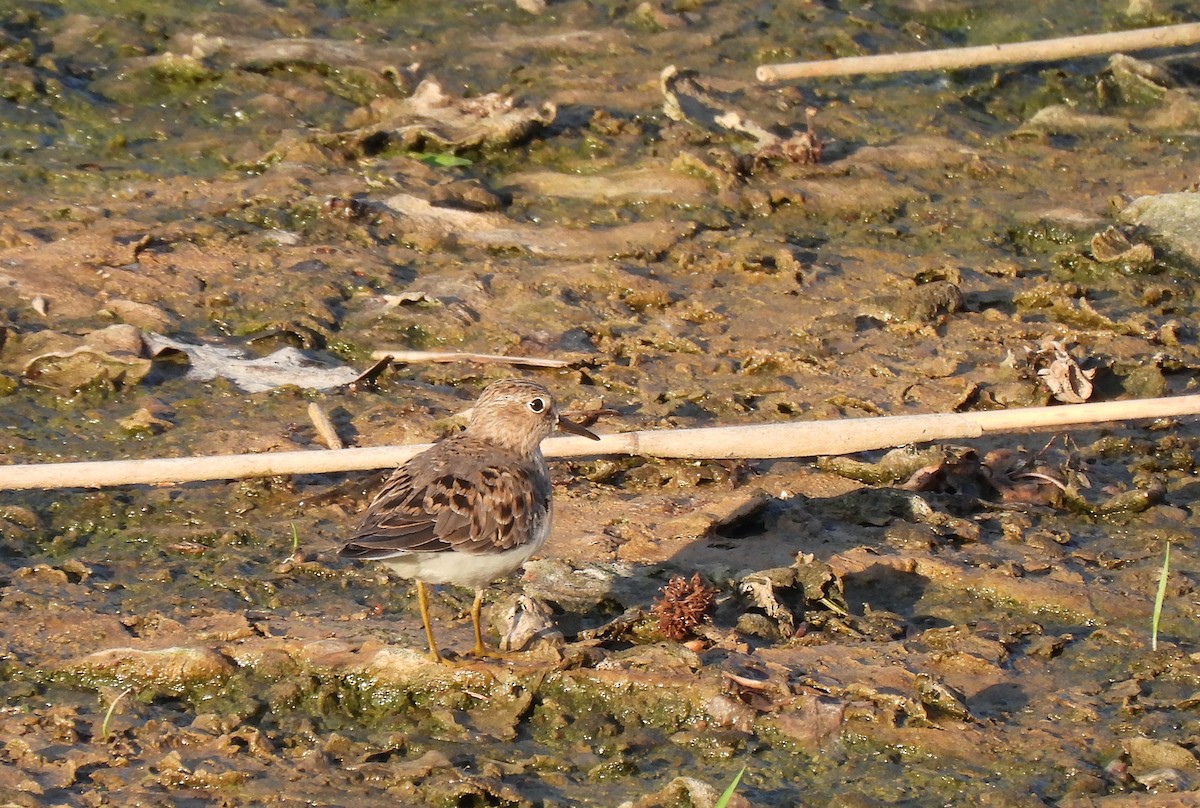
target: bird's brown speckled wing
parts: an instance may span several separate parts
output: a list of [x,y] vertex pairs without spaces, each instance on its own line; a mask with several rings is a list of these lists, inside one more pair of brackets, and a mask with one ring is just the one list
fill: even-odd
[[546,520],[550,505],[551,487],[544,471],[533,460],[525,462],[515,457],[497,457],[496,448],[461,435],[433,446],[428,452],[400,467],[386,482],[364,515],[358,531],[340,551],[341,555],[363,559],[382,559],[406,554],[456,551],[470,554],[491,553],[520,546],[533,538]]

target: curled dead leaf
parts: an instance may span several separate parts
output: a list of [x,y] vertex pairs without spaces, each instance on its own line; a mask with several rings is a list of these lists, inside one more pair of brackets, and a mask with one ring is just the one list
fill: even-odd
[[1084,370],[1070,354],[1068,350],[1062,343],[1055,340],[1045,340],[1038,349],[1028,351],[1027,362],[1037,377],[1049,390],[1056,400],[1066,403],[1084,403],[1090,399],[1094,390],[1092,381],[1097,373],[1095,368]]
[[[436,79],[426,77],[408,98],[377,97],[351,115],[346,124],[357,129],[351,133],[360,143],[385,138],[394,146],[407,149],[435,148],[457,152],[484,147],[498,147],[519,142],[554,120],[558,110],[553,103],[545,103],[539,108],[523,106],[510,96],[494,93],[471,98],[456,97],[447,93]],[[345,134],[334,137],[346,138]]]
[[553,612],[545,603],[522,594],[515,597],[500,610],[493,619],[493,623],[500,633],[499,648],[503,651],[522,651],[532,643],[539,640],[548,642],[559,647],[565,642],[562,632],[558,630],[553,619]]
[[746,115],[736,107],[737,100],[733,94],[719,91],[705,83],[695,71],[679,69],[670,64],[660,73],[660,89],[664,96],[663,113],[673,120],[688,122],[703,129],[731,131],[748,136],[757,143],[752,156],[757,160],[776,159],[799,163],[815,163],[820,160],[823,144],[814,132],[813,125],[816,112],[814,108],[806,108],[807,130],[789,133],[786,137],[773,133]]
[[1114,263],[1121,262],[1132,269],[1143,270],[1151,266],[1155,258],[1153,249],[1150,245],[1142,243],[1134,244],[1117,228],[1110,226],[1106,230],[1093,236],[1090,245],[1092,255],[1095,260],[1102,263]]

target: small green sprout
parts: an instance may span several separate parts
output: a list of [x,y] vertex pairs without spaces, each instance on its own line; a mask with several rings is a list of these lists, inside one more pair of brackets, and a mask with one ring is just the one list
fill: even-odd
[[1170,542],[1167,541],[1152,615],[1152,634],[1151,641],[1152,651],[1157,651],[1157,641],[1160,618],[1165,595],[1169,571],[1170,551]]
[[746,768],[744,765],[730,784],[715,803],[714,808],[726,808],[733,796],[741,779],[745,772]]

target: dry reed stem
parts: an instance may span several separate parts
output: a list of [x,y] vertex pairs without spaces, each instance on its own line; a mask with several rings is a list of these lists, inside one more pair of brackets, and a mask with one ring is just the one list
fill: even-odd
[[378,360],[389,358],[396,364],[470,362],[482,364],[504,364],[518,366],[556,368],[570,367],[574,363],[569,360],[531,357],[496,355],[465,352],[447,352],[400,350],[377,350],[372,353],[372,359]]
[[906,53],[877,55],[758,66],[756,76],[760,82],[774,82],[806,78],[937,70],[959,69],[987,65],[1061,60],[1104,53],[1184,46],[1200,43],[1200,22],[1125,31],[1034,41]]
[[339,450],[343,449],[344,445],[331,421],[317,402],[311,402],[308,407],[308,414],[321,441],[330,449]]
[[[1151,418],[1162,418],[1200,414],[1200,395],[979,412],[895,416],[690,429],[643,431],[602,435],[599,442],[576,436],[550,438],[542,446],[547,458],[584,457],[615,454],[698,459],[752,458],[756,459],[837,455],[923,442],[981,437],[985,435]],[[159,459],[0,466],[0,489],[40,489],[171,483],[281,475],[342,472],[395,467],[430,445],[419,445]]]

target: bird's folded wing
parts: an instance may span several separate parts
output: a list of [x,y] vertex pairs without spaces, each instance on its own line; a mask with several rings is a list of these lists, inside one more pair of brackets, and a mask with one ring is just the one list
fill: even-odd
[[530,540],[549,509],[549,485],[541,485],[528,470],[518,466],[480,465],[451,471],[443,465],[425,479],[415,478],[405,467],[398,470],[387,482],[365,513],[359,530],[340,551],[341,555],[363,559],[383,559],[405,554],[455,551],[473,554],[495,552],[514,548]]

